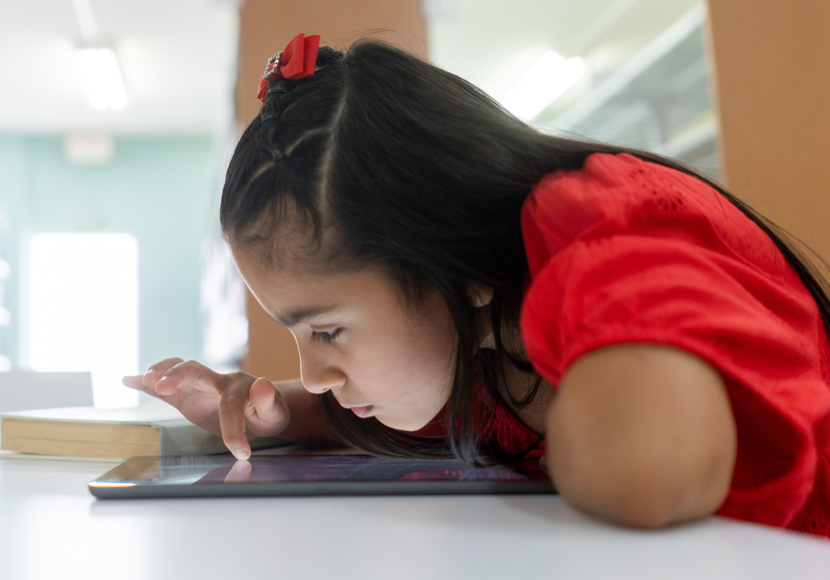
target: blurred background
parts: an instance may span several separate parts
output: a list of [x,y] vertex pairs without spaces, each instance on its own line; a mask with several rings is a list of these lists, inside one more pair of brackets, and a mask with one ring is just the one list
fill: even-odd
[[297,33],[322,34],[322,43],[341,48],[366,35],[383,37],[478,85],[516,115],[546,133],[583,137],[653,151],[679,160],[722,183],[826,257],[830,255],[828,182],[830,146],[830,4],[823,0],[709,0],[305,0],[297,5],[277,0],[1,0],[0,5],[0,370],[5,373],[91,371],[95,405],[110,407],[136,405],[136,394],[120,386],[120,376],[140,372],[155,361],[172,356],[196,359],[220,369],[241,368],[274,379],[299,376],[294,341],[260,310],[245,290],[218,232],[217,208],[225,167],[238,134],[259,108],[255,87],[267,59]]

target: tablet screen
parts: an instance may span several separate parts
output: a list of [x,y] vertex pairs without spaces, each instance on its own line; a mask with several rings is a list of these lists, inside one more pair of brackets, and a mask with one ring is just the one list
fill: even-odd
[[238,461],[228,456],[145,457],[132,458],[89,484],[90,493],[101,498],[205,497],[307,495],[394,495],[427,494],[518,494],[556,493],[548,479],[534,479],[505,467],[474,468],[455,461],[387,459],[363,455],[346,455],[292,454],[288,455],[254,455],[247,461]]

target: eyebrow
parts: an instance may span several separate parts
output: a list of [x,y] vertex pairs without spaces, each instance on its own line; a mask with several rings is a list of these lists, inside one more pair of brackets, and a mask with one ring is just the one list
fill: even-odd
[[283,315],[275,317],[276,321],[286,327],[290,327],[302,322],[319,316],[335,308],[334,306],[328,306],[324,307],[307,309],[298,309],[292,310]]

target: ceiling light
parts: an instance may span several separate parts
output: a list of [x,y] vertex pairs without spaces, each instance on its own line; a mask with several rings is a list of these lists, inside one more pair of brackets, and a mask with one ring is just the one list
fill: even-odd
[[548,51],[524,73],[502,101],[505,108],[519,118],[528,122],[546,108],[581,78],[585,71],[584,61],[579,57],[566,58],[554,51]]
[[95,110],[100,111],[112,110],[117,111],[124,109],[127,103],[127,94],[117,56],[111,48],[79,48],[75,50],[75,60],[76,68],[92,105]]
[[91,42],[97,39],[99,35],[98,29],[92,9],[89,0],[72,0],[73,5],[81,34],[83,38],[86,42]]

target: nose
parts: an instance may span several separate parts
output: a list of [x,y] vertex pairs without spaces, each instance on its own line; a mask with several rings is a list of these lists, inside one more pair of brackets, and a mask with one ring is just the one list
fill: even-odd
[[301,380],[306,390],[314,394],[321,394],[332,389],[336,389],[344,384],[346,380],[346,376],[340,369],[321,360],[317,360],[313,357],[304,355],[300,352],[300,360]]

